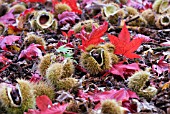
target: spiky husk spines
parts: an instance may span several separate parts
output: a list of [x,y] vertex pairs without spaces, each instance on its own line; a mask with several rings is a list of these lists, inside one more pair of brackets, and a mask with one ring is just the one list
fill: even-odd
[[20,4],[17,4],[13,6],[9,9],[12,10],[13,9],[14,10],[13,13],[15,14],[19,14],[26,10],[26,7],[24,5]]
[[66,108],[67,111],[74,112],[78,113],[79,111],[79,106],[77,102],[75,101],[70,101],[68,106]]
[[110,53],[114,53],[115,47],[112,43],[106,43],[102,46]]
[[150,73],[146,71],[139,71],[135,73],[130,77],[128,79],[129,83],[128,81],[128,87],[134,91],[137,92],[141,91],[141,88],[142,90],[145,84],[149,79]]
[[147,99],[151,99],[152,98],[156,95],[158,90],[154,87],[150,86],[145,89],[137,93],[138,95],[143,97]]
[[130,16],[134,16],[139,14],[139,12],[137,11],[138,10],[132,7],[128,6],[125,8],[126,16],[126,17]]
[[89,54],[85,52],[83,54],[82,52],[80,59],[80,63],[90,74],[95,75],[102,71],[102,68],[101,70],[100,66],[96,60]]
[[21,105],[14,104],[14,101],[10,101],[12,100],[12,97],[7,93],[12,93],[9,91],[13,89],[9,86],[10,85],[4,84],[2,87],[1,85],[0,94],[0,101],[2,105],[2,107],[4,107],[8,114],[22,114],[29,109],[34,108],[35,108],[35,99],[33,91],[32,85],[29,81],[21,79],[17,79],[17,80],[19,87],[20,88],[16,88],[20,90],[17,90],[19,95],[20,95],[21,101],[20,103]]
[[29,109],[35,108],[35,99],[34,92],[32,86],[32,85],[29,81],[21,79],[17,79],[17,81],[20,86],[20,87],[22,98],[23,99],[21,107],[15,108],[17,107],[13,108],[10,108],[9,111],[13,113],[14,112],[16,112],[16,114],[23,113],[23,112],[28,110]]
[[119,59],[117,56],[117,55],[114,54],[115,46],[113,44],[109,43],[105,43],[105,44],[101,46],[110,53],[109,54],[109,55],[111,59],[112,63],[113,64],[118,63]]
[[101,108],[102,114],[124,114],[124,110],[122,108],[118,103],[117,101],[113,99],[111,100],[107,99],[109,100],[104,100],[102,103],[102,110]]
[[93,31],[92,30],[92,26],[94,25],[95,27],[99,27],[99,24],[93,20],[91,19],[89,20],[82,21],[74,25],[73,28],[74,32],[76,33],[80,32],[83,26],[84,26],[86,31],[89,32]]
[[149,25],[154,25],[155,23],[155,14],[151,9],[147,9],[143,11],[142,14],[143,18],[147,21]]
[[36,98],[39,96],[43,95],[47,95],[51,100],[54,100],[55,96],[55,87],[54,89],[53,85],[46,81],[41,81],[37,83],[33,83],[33,85],[35,97]]
[[[133,26],[139,26],[142,27],[140,26],[145,27],[147,25],[147,21],[141,16],[139,16],[139,18],[135,20],[128,23],[128,25]],[[132,16],[132,18],[133,18],[133,17]]]
[[169,0],[155,0],[155,1],[152,6],[152,8],[155,12],[160,13],[164,13],[169,5]]
[[166,27],[170,26],[170,15],[157,15],[156,22],[155,24],[157,28],[161,29]]
[[24,42],[25,46],[28,46],[33,43],[35,44],[39,44],[45,47],[46,43],[44,39],[41,37],[34,34],[28,34],[26,38],[25,37]]
[[63,64],[59,63],[54,63],[50,65],[46,72],[46,77],[52,84],[56,85],[56,83],[57,83],[60,78],[61,80],[61,78],[63,71]]
[[73,60],[69,59],[66,59],[66,62],[65,60],[63,66],[63,70],[62,77],[60,78],[65,78],[69,77],[74,73],[74,69]]
[[102,67],[101,65],[102,70],[109,70],[112,66],[112,58],[110,57],[110,53],[106,50],[104,50],[103,53],[103,62]]
[[56,55],[55,57],[54,53],[50,53],[48,54],[47,54],[42,57],[38,66],[39,71],[42,76],[45,76],[46,75],[46,71],[50,65],[51,64],[55,61]]
[[57,4],[56,4],[54,8],[55,15],[57,18],[58,14],[61,14],[65,11],[71,11],[71,7],[68,5],[64,3],[59,3]]
[[86,49],[86,52],[90,52],[91,50],[99,48],[100,46],[93,45],[89,45]]
[[1,83],[0,86],[1,87],[0,90],[0,102],[1,106],[0,104],[0,109],[4,107],[5,109],[9,107],[11,103],[11,102],[8,97],[7,92],[7,85],[5,83]]
[[56,19],[55,19],[53,14],[50,12],[44,11],[46,10],[42,10],[40,11],[36,11],[32,13],[32,17],[33,16],[29,21],[30,25],[31,25],[32,29],[37,30],[39,30],[43,32],[48,32],[50,30],[57,30],[58,28],[58,23]]
[[114,64],[118,63],[119,59],[118,56],[112,53],[110,53],[111,61],[112,59],[112,64]]
[[2,35],[4,33],[5,29],[5,25],[2,23],[0,23],[0,35]]
[[71,78],[65,78],[57,81],[56,86],[57,90],[68,90],[76,86],[78,82],[77,79],[73,78],[69,77]]
[[103,7],[102,12],[102,13],[104,17],[108,17],[113,14],[120,8],[118,4],[114,3],[109,3],[111,4],[107,4],[107,5]]
[[[29,109],[35,108],[35,97],[33,91],[32,85],[29,81],[21,79],[17,79],[17,80],[19,87],[18,89],[21,100],[21,105],[18,105],[14,104],[14,101],[11,101],[12,99],[11,95],[9,98],[9,94],[7,94],[12,92],[8,92],[9,88],[11,87],[7,85],[3,85],[1,89],[0,90],[1,94],[0,92],[0,101],[2,104],[2,108],[3,106],[6,110],[8,114],[22,114]],[[11,91],[12,89],[12,88],[10,89]]]
[[125,11],[122,9],[117,10],[115,13],[114,13],[108,17],[109,22],[112,24],[118,24],[120,17],[122,20],[125,16]]

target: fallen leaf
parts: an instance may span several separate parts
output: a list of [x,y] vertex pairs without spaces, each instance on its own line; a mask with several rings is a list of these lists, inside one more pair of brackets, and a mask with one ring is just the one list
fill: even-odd
[[108,23],[106,21],[102,24],[104,25],[102,25],[98,28],[94,28],[94,26],[92,32],[90,34],[86,33],[86,30],[85,32],[84,27],[81,31],[81,32],[75,35],[76,37],[81,39],[82,41],[82,45],[78,47],[81,49],[84,51],[85,51],[85,47],[86,48],[90,45],[92,45],[90,44],[96,45],[102,42],[104,42],[103,38],[102,40],[101,38],[107,30],[108,28]]
[[157,74],[161,74],[165,71],[168,71],[169,69],[169,64],[165,61],[164,60],[164,56],[162,56],[158,62],[157,64],[153,64],[152,67],[152,71],[159,73]]
[[3,16],[0,17],[0,22],[7,25],[10,24],[11,24],[15,23],[15,18],[13,14],[13,11],[15,10],[11,10]]
[[66,11],[61,14],[58,14],[59,24],[60,25],[67,25],[65,24],[69,23],[73,25],[77,22],[75,21],[79,21],[81,19],[74,13],[76,12],[72,12]]
[[96,102],[108,99],[116,99],[117,101],[128,100],[130,99],[128,98],[138,98],[138,97],[135,92],[132,91],[124,88],[119,89],[121,90],[113,90],[115,89],[108,91],[101,92],[95,93],[85,93],[81,90],[79,90],[78,96],[87,100],[90,99],[92,101]]
[[114,46],[115,44],[115,54],[119,54],[131,59],[136,58],[140,58],[140,56],[134,53],[133,52],[138,49],[138,48],[141,44],[143,40],[143,39],[138,38],[131,40],[130,39],[130,34],[125,24],[124,25],[118,37],[117,37],[113,35],[108,34],[108,36],[110,40],[110,41]]
[[0,46],[3,50],[8,51],[7,47],[5,46],[10,45],[12,45],[14,42],[19,40],[20,38],[20,36],[8,35],[10,36],[7,36],[3,37],[5,36],[0,36]]
[[40,110],[29,109],[28,112],[24,112],[24,114],[63,114],[66,109],[66,108],[68,105],[69,104],[65,104],[63,103],[62,105],[58,103],[59,104],[52,104],[52,101],[45,95],[43,95],[36,98],[36,103],[39,109]]
[[45,53],[44,46],[37,44],[32,44],[30,45],[29,46],[27,49],[21,51],[20,55],[19,55],[18,59],[23,58],[27,58],[28,60],[32,60],[34,56],[35,57],[42,57],[42,51],[44,51]]
[[131,74],[135,72],[136,71],[140,70],[139,65],[136,63],[129,64],[125,65],[126,64],[117,63],[119,64],[114,64],[110,70],[109,72],[115,75],[119,75],[120,76],[124,79],[125,79],[125,75],[127,74]]

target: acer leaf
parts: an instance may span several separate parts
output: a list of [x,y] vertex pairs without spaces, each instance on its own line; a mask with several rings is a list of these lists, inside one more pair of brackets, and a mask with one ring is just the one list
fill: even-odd
[[117,63],[119,64],[114,64],[110,70],[109,72],[115,75],[121,76],[124,80],[125,78],[126,75],[134,73],[136,71],[140,70],[139,65],[137,63],[127,64],[128,65]]
[[41,57],[42,55],[42,51],[45,51],[44,48],[45,47],[38,44],[33,44],[29,45],[30,46],[26,49],[21,51],[21,53],[18,58],[18,59],[23,58],[27,58],[28,60],[32,60],[34,56],[35,57]]
[[101,101],[108,99],[116,99],[118,101],[122,101],[126,100],[127,101],[131,98],[137,98],[138,100],[138,97],[136,93],[130,90],[123,88],[119,89],[121,90],[113,90],[115,89],[108,91],[101,92],[95,93],[85,93],[81,90],[79,90],[78,96],[85,99],[85,100],[89,100],[89,99],[94,102],[97,103],[98,103],[95,107],[95,109],[99,109],[101,106]]
[[0,46],[3,50],[8,51],[7,47],[5,46],[10,45],[12,45],[14,42],[19,40],[20,38],[20,36],[8,35],[10,36],[4,36],[6,37],[0,36]]
[[117,37],[113,35],[108,34],[108,38],[109,38],[111,43],[115,45],[115,54],[119,54],[131,59],[136,58],[140,58],[140,56],[134,53],[133,52],[138,49],[138,48],[142,43],[143,39],[142,38],[138,38],[131,40],[130,39],[130,35],[127,28],[126,27],[125,23],[124,25],[118,37]]
[[3,16],[0,17],[0,22],[4,24],[8,24],[6,25],[11,24],[15,23],[15,18],[13,14],[13,11],[15,10],[11,10]]
[[66,25],[68,23],[73,25],[77,22],[75,21],[79,21],[81,19],[74,13],[76,12],[72,12],[66,11],[61,14],[58,14],[59,23],[60,27],[62,25]]
[[152,67],[152,71],[159,73],[157,74],[162,74],[163,72],[168,71],[170,67],[169,62],[168,64],[165,60],[164,62],[164,56],[162,56],[158,62],[157,64],[153,64]]
[[76,37],[81,39],[82,41],[82,45],[78,47],[81,49],[84,51],[85,51],[85,47],[86,48],[90,45],[92,45],[90,44],[96,45],[102,42],[104,42],[103,38],[102,40],[101,38],[107,30],[108,26],[108,24],[106,21],[98,28],[93,28],[92,32],[90,34],[86,33],[84,29],[81,30],[81,32],[75,35]]
[[28,112],[24,112],[24,114],[63,114],[66,109],[66,106],[67,108],[68,104],[62,104],[62,105],[58,103],[59,104],[52,104],[52,101],[45,95],[41,95],[43,96],[40,96],[36,98],[36,103],[39,109],[40,110],[29,109]]
[[38,107],[41,111],[43,111],[47,109],[48,109],[49,105],[51,108],[52,104],[52,101],[45,95],[43,95],[36,98],[36,103]]

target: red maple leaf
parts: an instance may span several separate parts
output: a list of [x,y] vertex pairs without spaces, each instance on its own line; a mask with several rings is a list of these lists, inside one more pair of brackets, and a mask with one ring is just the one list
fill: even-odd
[[140,58],[140,56],[134,53],[133,52],[138,49],[138,48],[141,44],[143,40],[144,39],[138,38],[131,40],[130,39],[130,34],[127,28],[126,27],[125,23],[124,25],[118,37],[117,37],[113,35],[108,34],[109,40],[110,38],[111,43],[115,45],[115,54],[120,54],[126,57],[131,59],[136,58]]
[[53,6],[54,6],[59,3],[64,3],[68,5],[69,5],[72,10],[70,11],[80,14],[82,14],[82,11],[78,8],[77,4],[77,0],[63,0],[60,2],[57,1],[59,0],[52,0]]
[[81,31],[81,32],[75,35],[76,37],[81,39],[82,41],[82,45],[78,47],[81,49],[84,51],[85,51],[85,47],[86,48],[90,45],[92,45],[90,44],[96,45],[102,42],[104,42],[103,38],[102,40],[101,38],[107,30],[108,26],[108,23],[106,21],[102,24],[104,25],[102,25],[98,28],[93,27],[93,29],[91,33],[90,34],[86,33],[86,30],[85,32],[84,27]]
[[125,75],[130,74],[130,75],[136,71],[140,70],[139,65],[136,63],[129,64],[125,65],[127,64],[123,64],[117,63],[119,64],[114,64],[110,70],[109,71],[110,73],[121,76],[124,80],[125,76]]
[[5,36],[4,38],[4,36],[0,36],[0,46],[3,50],[8,51],[7,47],[5,46],[10,45],[12,45],[14,42],[19,40],[20,38],[20,36],[10,35],[9,36]]
[[52,104],[52,101],[45,95],[43,95],[36,98],[36,103],[39,109],[40,110],[29,109],[28,112],[23,113],[26,114],[63,114],[66,109],[66,106],[67,108],[68,104],[62,104],[62,105],[58,103],[59,104]]
[[157,72],[159,74],[163,73],[164,72],[169,70],[170,66],[169,62],[168,64],[164,59],[164,56],[162,56],[158,62],[157,64],[153,64],[152,67],[152,71]]
[[21,51],[21,53],[18,58],[20,59],[21,58],[26,58],[30,60],[32,60],[34,56],[35,57],[41,57],[42,55],[42,51],[46,51],[44,50],[44,46],[37,44],[33,44],[29,45],[30,46],[26,49]]
[[101,101],[108,99],[116,99],[118,101],[122,101],[126,100],[127,101],[131,98],[138,98],[137,94],[134,92],[130,90],[123,88],[119,89],[121,90],[115,90],[113,89],[109,91],[99,92],[95,93],[97,92],[93,93],[89,92],[90,93],[85,93],[81,90],[79,90],[78,95],[80,98],[84,98],[85,100],[89,100],[89,99],[94,102],[97,103],[98,103],[95,107],[95,109],[97,109],[101,108]]

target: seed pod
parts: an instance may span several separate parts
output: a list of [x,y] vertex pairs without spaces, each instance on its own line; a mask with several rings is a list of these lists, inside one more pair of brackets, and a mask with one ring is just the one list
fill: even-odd
[[46,77],[52,84],[56,85],[59,80],[61,79],[63,71],[63,64],[61,63],[54,63],[50,65],[46,72]]
[[69,77],[74,73],[74,69],[73,60],[69,59],[67,59],[64,61],[63,70],[62,77],[60,78],[65,78]]
[[147,99],[151,99],[152,98],[156,95],[158,90],[154,87],[148,86],[150,87],[145,88],[147,89],[142,90],[136,94],[138,94],[138,95],[143,97]]
[[90,74],[95,75],[103,71],[108,70],[111,68],[112,60],[110,54],[104,47],[100,46],[97,46],[91,45],[87,47],[86,50],[88,52],[83,52],[81,55],[80,60],[81,62],[80,63]]
[[68,5],[64,3],[59,3],[57,4],[56,4],[54,8],[54,12],[56,17],[59,15],[57,14],[61,14],[65,11],[71,11],[71,7]]
[[152,6],[152,8],[155,12],[160,13],[164,13],[167,9],[169,5],[169,0],[155,0],[155,1]]
[[108,17],[114,13],[119,9],[119,5],[115,3],[109,3],[111,4],[107,4],[107,5],[103,7],[102,12],[105,17]]
[[0,35],[2,35],[4,33],[5,29],[5,27],[3,23],[0,23]]
[[116,100],[112,99],[113,100],[107,99],[109,100],[104,100],[102,103],[102,109],[101,110],[103,114],[124,114],[125,113],[124,109],[120,106]]
[[20,4],[17,4],[15,5],[10,8],[10,10],[14,10],[13,13],[15,14],[19,14],[26,10],[26,7],[24,5]]
[[155,16],[154,12],[150,9],[147,9],[142,12],[142,17],[146,20],[149,25],[154,25],[155,23]]
[[[139,26],[142,27],[140,26],[145,27],[147,25],[147,21],[141,16],[139,16],[139,18],[134,20],[134,21],[129,22],[128,25],[133,26]],[[135,15],[135,17],[136,17],[136,16]],[[133,18],[133,17],[132,16],[132,18]]]
[[161,29],[169,26],[170,24],[170,15],[157,15],[156,22],[155,24],[157,28]]
[[25,47],[26,45],[27,47],[31,44],[34,43],[35,44],[39,44],[45,47],[46,42],[45,41],[43,38],[33,34],[28,34],[26,38],[24,40]]
[[84,26],[86,31],[89,32],[93,31],[92,30],[92,26],[94,25],[95,27],[99,27],[98,22],[97,24],[94,20],[90,19],[92,20],[88,20],[82,21],[74,25],[73,28],[74,32],[76,33],[80,32],[83,26]]
[[138,92],[143,89],[143,88],[145,84],[149,79],[150,73],[146,71],[139,71],[135,73],[130,77],[128,79],[129,83],[128,81],[128,87],[133,90],[133,91]]
[[48,82],[41,81],[37,83],[33,83],[34,93],[36,98],[37,97],[42,95],[46,95],[52,100],[54,100],[55,96],[55,91],[53,90],[55,90],[53,86]]
[[41,58],[40,62],[38,66],[39,71],[42,76],[45,76],[46,75],[46,71],[50,65],[54,62],[55,62],[56,55],[55,57],[54,53],[50,53],[48,54],[47,54]]
[[125,16],[125,11],[122,9],[117,10],[115,13],[114,13],[108,17],[109,22],[112,24],[118,24],[119,18],[123,19]]
[[77,79],[73,78],[63,78],[65,79],[58,80],[56,84],[57,91],[58,90],[68,90],[76,86],[78,82]]
[[126,16],[126,17],[130,16],[134,16],[139,14],[139,12],[137,11],[138,10],[132,7],[128,6],[125,8]]
[[6,111],[10,114],[22,114],[29,109],[35,108],[35,97],[33,93],[33,91],[32,84],[28,81],[21,79],[17,79],[18,84],[15,87],[15,89],[12,87],[8,85],[4,85],[0,87],[2,87],[0,91],[1,91],[0,94],[0,102],[1,102],[3,107],[5,107]]
[[34,12],[33,18],[29,21],[32,28],[36,30],[45,30],[49,29],[56,30],[58,26],[57,24],[57,20],[55,18],[54,20],[54,15],[52,13],[45,11],[36,11],[38,12]]

